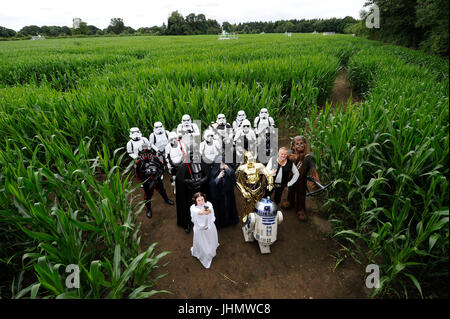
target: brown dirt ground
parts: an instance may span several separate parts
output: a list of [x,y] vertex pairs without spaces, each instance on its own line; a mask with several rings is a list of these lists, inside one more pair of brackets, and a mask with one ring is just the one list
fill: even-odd
[[[193,238],[193,233],[188,234],[176,224],[176,208],[165,204],[160,195],[156,191],[153,197],[153,218],[147,219],[144,209],[137,220],[142,223],[141,232],[141,248],[145,249],[154,242],[158,242],[157,252],[168,251],[173,252],[163,258],[161,264],[168,263],[166,267],[159,268],[152,273],[152,277],[165,272],[169,274],[157,281],[156,290],[168,289],[172,294],[157,294],[152,298],[201,298],[216,299],[233,298],[237,299],[256,298],[308,299],[325,298],[367,298],[369,291],[365,288],[364,269],[351,258],[346,259],[335,269],[338,245],[325,234],[331,230],[331,226],[313,198],[307,198],[307,206],[308,222],[302,222],[297,219],[294,209],[282,211],[284,219],[278,230],[278,239],[271,247],[272,254],[262,255],[256,242],[252,243],[245,243],[240,224],[218,230],[219,246],[210,269],[205,269],[198,260],[190,255]],[[351,91],[347,84],[344,71],[336,80],[330,99],[334,104],[340,101],[346,102]],[[289,146],[290,141],[289,136],[295,136],[295,132],[284,129],[280,133],[279,146]],[[169,177],[166,173],[163,181],[170,198],[175,199]],[[243,208],[244,201],[239,191],[235,189],[238,210]],[[143,199],[143,190],[140,190],[137,200]],[[285,190],[283,200],[287,195]]]

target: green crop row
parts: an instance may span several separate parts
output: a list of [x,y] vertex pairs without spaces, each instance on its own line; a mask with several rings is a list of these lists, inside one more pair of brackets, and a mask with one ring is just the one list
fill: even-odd
[[449,104],[448,61],[435,58],[422,57],[423,61],[429,59],[434,61],[434,67],[428,68],[428,64],[414,63],[418,53],[402,49],[402,56],[398,56],[398,48],[389,46],[363,49],[349,59],[349,75],[354,86],[364,95],[365,101],[359,105],[350,105],[332,112],[330,104],[323,113],[316,112],[310,121],[321,174],[325,180],[335,180],[335,186],[326,203],[334,213],[334,237],[349,244],[365,257],[364,263],[379,263],[381,275],[381,288],[374,290],[374,295],[394,294],[398,296],[407,296],[417,292],[421,295],[429,294],[430,282],[437,280],[448,280],[449,218],[448,207]]

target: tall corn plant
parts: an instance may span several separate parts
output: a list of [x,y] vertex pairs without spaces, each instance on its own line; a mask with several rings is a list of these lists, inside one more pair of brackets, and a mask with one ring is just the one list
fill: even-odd
[[336,179],[333,194],[325,204],[337,212],[333,220],[335,228],[333,236],[352,245],[366,258],[365,262],[381,264],[381,288],[375,290],[373,295],[393,294],[406,297],[412,293],[410,287],[415,286],[419,294],[423,296],[423,288],[434,274],[448,279],[448,274],[445,270],[448,262],[448,169],[449,140],[448,135],[448,79],[443,78],[441,82],[436,82],[435,73],[415,65],[405,64],[389,54],[388,49],[363,50],[349,60],[349,69],[352,80],[365,93],[366,101],[360,105],[351,105],[349,100],[347,111],[339,110],[331,114],[329,104],[323,113],[315,111],[309,124],[315,137],[314,148],[319,154],[318,165],[325,179]]
[[[0,217],[2,224],[8,225],[18,236],[15,240],[20,241],[26,238],[30,243],[21,252],[24,271],[34,270],[38,281],[22,291],[17,291],[17,296],[21,297],[30,292],[32,297],[36,297],[39,289],[39,297],[76,298],[121,298],[126,296],[136,298],[146,297],[157,292],[150,289],[158,278],[152,279],[147,278],[152,269],[157,268],[157,263],[169,252],[163,252],[155,256],[154,245],[139,255],[140,245],[139,226],[136,221],[137,217],[143,206],[131,206],[132,194],[137,186],[133,187],[129,176],[123,176],[118,169],[124,155],[117,156],[118,149],[112,155],[106,147],[94,158],[89,158],[90,148],[90,140],[82,141],[74,151],[69,145],[63,135],[59,134],[47,139],[38,134],[28,145],[36,145],[34,149],[20,149],[12,138],[6,142],[5,149],[0,151],[0,162],[3,168],[0,177],[4,190],[0,198]],[[80,268],[80,288],[73,290],[65,285],[66,275],[60,269],[72,264]]]

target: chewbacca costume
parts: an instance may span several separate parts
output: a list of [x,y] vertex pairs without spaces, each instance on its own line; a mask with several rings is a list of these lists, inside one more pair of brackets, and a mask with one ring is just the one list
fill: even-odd
[[[307,217],[305,210],[306,210],[306,206],[307,176],[311,175],[316,181],[320,182],[319,177],[315,168],[315,160],[309,152],[309,146],[305,137],[297,136],[292,140],[292,150],[288,158],[296,165],[299,172],[299,177],[295,184],[288,188],[288,202],[284,203],[284,208],[288,208],[295,204],[295,206],[298,218],[303,221],[306,221]],[[297,147],[299,141],[302,141],[304,147]]]

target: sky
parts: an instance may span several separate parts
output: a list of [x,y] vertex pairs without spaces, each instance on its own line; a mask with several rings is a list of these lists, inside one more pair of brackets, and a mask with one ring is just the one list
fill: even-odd
[[142,27],[161,26],[167,19],[172,12],[176,10],[185,17],[190,13],[203,14],[209,19],[215,19],[221,24],[225,21],[232,23],[259,21],[270,21],[294,19],[303,19],[326,18],[351,16],[357,19],[362,8],[366,0],[252,0],[248,1],[240,0],[218,1],[214,0],[171,0],[167,1],[157,0],[123,0],[119,1],[111,0],[77,0],[68,2],[60,0],[24,0],[11,1],[3,0],[0,9],[0,26],[18,31],[24,26],[28,25],[67,26],[72,27],[72,21],[75,16],[90,25],[103,29],[109,25],[111,18],[122,18],[126,26],[130,26],[135,29]]

